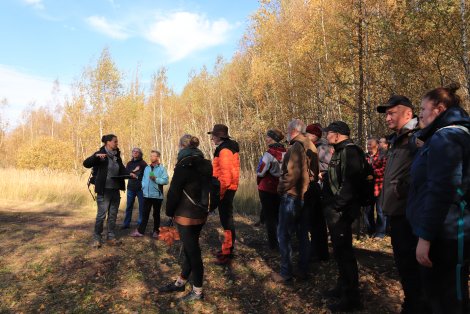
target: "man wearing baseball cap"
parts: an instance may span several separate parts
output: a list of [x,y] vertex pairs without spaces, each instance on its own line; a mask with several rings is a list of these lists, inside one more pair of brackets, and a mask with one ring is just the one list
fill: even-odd
[[415,151],[412,146],[410,140],[417,128],[418,124],[417,118],[413,118],[413,107],[411,102],[407,97],[400,95],[392,95],[386,103],[377,107],[377,112],[385,114],[385,118],[388,128],[394,132],[389,139],[390,146],[388,153],[388,159],[383,180],[383,188],[379,197],[379,203],[390,224],[391,238],[395,262],[400,278],[405,297],[402,307],[402,313],[424,313],[424,307],[422,300],[419,270],[419,266],[416,257],[417,238],[413,233],[405,214],[409,185],[410,170]]
[[332,312],[347,312],[357,310],[362,307],[360,298],[357,262],[352,244],[352,223],[360,215],[360,203],[359,196],[364,158],[364,153],[360,147],[354,144],[350,137],[350,128],[344,121],[336,121],[331,123],[324,130],[327,134],[328,143],[334,147],[334,153],[330,162],[323,190],[324,202],[323,210],[328,225],[335,258],[338,267],[339,275],[336,286],[332,289],[325,292],[324,296],[340,298],[338,302],[328,306]]

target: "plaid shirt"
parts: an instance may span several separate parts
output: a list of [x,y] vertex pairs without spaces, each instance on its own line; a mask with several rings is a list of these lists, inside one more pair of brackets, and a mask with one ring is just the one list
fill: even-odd
[[386,156],[379,151],[374,155],[373,156],[368,153],[366,156],[368,163],[371,164],[374,171],[375,178],[374,193],[375,196],[378,197],[382,189],[383,185],[384,178],[384,174],[387,158],[386,160]]

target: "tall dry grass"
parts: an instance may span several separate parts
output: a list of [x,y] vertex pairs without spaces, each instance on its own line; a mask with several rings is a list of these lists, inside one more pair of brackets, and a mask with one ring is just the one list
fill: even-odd
[[85,175],[80,176],[74,174],[48,170],[3,169],[0,169],[0,199],[17,201],[29,201],[49,203],[78,207],[90,205],[94,203],[92,198],[87,189],[86,184],[88,177]]
[[[48,203],[73,207],[96,206],[86,186],[89,171],[80,176],[75,174],[55,171],[45,170],[5,169],[0,169],[0,199],[16,201],[30,201]],[[235,212],[245,215],[255,215],[259,213],[260,207],[255,175],[245,172],[242,176],[234,201],[234,208]],[[125,207],[126,200],[125,194],[121,194],[121,208]],[[91,188],[93,192],[93,186]]]

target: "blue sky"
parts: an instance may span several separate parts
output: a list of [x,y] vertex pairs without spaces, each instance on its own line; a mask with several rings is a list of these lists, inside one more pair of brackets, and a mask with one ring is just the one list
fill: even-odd
[[181,91],[188,79],[188,75],[192,69],[199,70],[204,64],[211,69],[218,54],[229,60],[238,47],[239,42],[249,22],[249,17],[258,8],[258,0],[248,0],[227,1],[221,0],[174,0],[34,0],[0,0],[0,40],[2,44],[0,51],[0,99],[7,98],[8,105],[3,114],[12,126],[16,123],[22,110],[29,104],[52,106],[51,93],[54,79],[59,79],[62,97],[68,93],[70,83],[81,74],[85,66],[95,63],[104,47],[109,48],[114,61],[127,78],[134,76],[137,68],[144,83],[150,81],[152,75],[162,66],[167,67],[170,86],[177,92]]

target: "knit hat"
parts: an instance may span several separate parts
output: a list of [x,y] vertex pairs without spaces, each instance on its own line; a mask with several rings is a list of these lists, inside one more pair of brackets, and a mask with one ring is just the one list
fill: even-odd
[[283,133],[280,130],[276,129],[271,129],[267,131],[267,135],[275,141],[279,143],[284,137]]
[[330,123],[327,128],[323,129],[323,131],[328,132],[335,132],[340,134],[349,136],[350,134],[350,129],[348,125],[345,122],[341,121],[335,121],[331,123]]
[[318,123],[313,123],[315,124],[311,124],[306,127],[306,133],[309,133],[314,135],[321,139],[322,135],[322,128],[320,124]]

